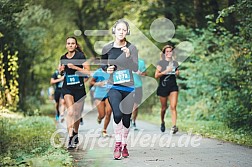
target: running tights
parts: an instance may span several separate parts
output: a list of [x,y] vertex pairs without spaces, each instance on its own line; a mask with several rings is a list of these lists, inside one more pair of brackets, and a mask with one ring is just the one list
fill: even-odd
[[123,125],[127,128],[129,128],[130,124],[130,120],[133,108],[134,100],[133,96],[133,92],[128,92],[115,89],[110,89],[108,93],[109,99],[108,97],[113,113],[114,121],[117,125],[122,120]]

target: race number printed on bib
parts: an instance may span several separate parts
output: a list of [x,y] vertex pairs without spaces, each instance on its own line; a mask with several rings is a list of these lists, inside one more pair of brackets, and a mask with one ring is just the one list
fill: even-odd
[[66,76],[67,84],[68,85],[72,85],[79,84],[80,83],[79,76],[77,75],[68,75]]
[[123,70],[115,71],[113,74],[114,85],[115,84],[119,84],[123,83],[130,82],[130,73],[128,69],[127,70]]

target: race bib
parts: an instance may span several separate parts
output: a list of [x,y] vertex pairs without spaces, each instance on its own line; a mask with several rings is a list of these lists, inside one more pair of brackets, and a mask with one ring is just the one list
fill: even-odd
[[79,84],[80,83],[79,76],[77,75],[66,75],[67,86],[68,85],[72,85]]
[[127,70],[123,70],[115,71],[113,74],[114,85],[115,84],[120,84],[128,82],[130,82],[130,73],[128,69]]

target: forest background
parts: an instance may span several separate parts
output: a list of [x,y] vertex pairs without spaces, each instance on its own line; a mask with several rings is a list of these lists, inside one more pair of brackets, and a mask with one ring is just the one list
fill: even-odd
[[[1,112],[7,110],[16,113],[21,113],[26,116],[42,116],[44,111],[41,107],[47,102],[48,96],[41,96],[41,92],[48,93],[49,81],[59,62],[59,57],[65,53],[65,39],[69,36],[76,36],[90,62],[100,56],[95,47],[96,41],[109,41],[113,39],[112,35],[102,36],[86,36],[84,32],[88,30],[111,30],[115,21],[121,18],[126,18],[146,36],[149,40],[139,40],[142,46],[147,46],[147,41],[151,41],[160,50],[167,42],[159,42],[152,38],[149,29],[154,19],[163,18],[171,19],[175,27],[175,34],[169,42],[176,46],[185,41],[189,41],[195,49],[190,55],[180,66],[180,74],[178,82],[180,88],[178,108],[179,121],[183,130],[193,129],[194,133],[200,133],[206,136],[213,137],[251,146],[252,126],[252,70],[251,43],[252,25],[251,21],[252,15],[252,0],[186,0],[182,1],[176,0],[68,0],[61,1],[53,0],[0,0],[0,106]],[[154,91],[140,107],[141,119],[147,119],[154,122],[159,122],[160,107],[158,99]],[[151,55],[147,47],[138,48],[142,57],[148,62],[156,62],[152,64],[147,64],[148,77],[154,77],[155,65],[160,55]]]

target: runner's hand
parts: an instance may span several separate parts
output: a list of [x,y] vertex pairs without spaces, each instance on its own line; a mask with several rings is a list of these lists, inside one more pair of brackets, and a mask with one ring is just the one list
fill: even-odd
[[74,64],[70,63],[67,64],[68,68],[75,69],[76,69],[76,66]]
[[128,48],[125,46],[126,47],[122,47],[121,49],[124,53],[125,51],[126,57],[128,57],[130,56],[130,52]]
[[107,73],[112,74],[114,72],[115,68],[115,66],[113,65],[109,66],[107,69]]
[[162,72],[165,74],[166,74],[170,72],[172,72],[173,68],[170,66],[168,66],[165,71]]

